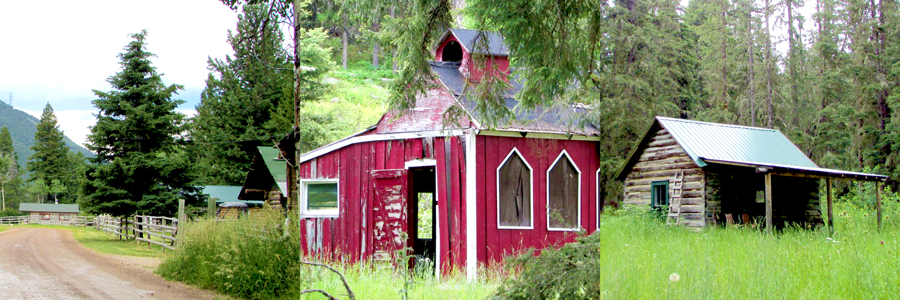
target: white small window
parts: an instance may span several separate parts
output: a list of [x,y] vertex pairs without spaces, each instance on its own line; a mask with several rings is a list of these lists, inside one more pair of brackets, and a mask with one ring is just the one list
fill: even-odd
[[533,170],[518,150],[513,148],[497,169],[497,216],[499,229],[533,229],[533,203],[532,192],[533,180],[532,176]]
[[316,218],[314,217],[334,218],[338,217],[339,211],[339,191],[338,180],[334,179],[313,179],[309,180],[301,180],[300,196],[301,217]]
[[549,231],[580,231],[581,217],[581,172],[566,151],[563,150],[550,167],[547,172],[547,227]]

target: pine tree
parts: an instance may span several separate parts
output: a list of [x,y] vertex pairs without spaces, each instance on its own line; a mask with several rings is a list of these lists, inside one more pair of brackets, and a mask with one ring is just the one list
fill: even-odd
[[[229,32],[229,39],[235,54],[222,60],[209,60],[209,66],[212,71],[208,78],[197,109],[198,113],[192,122],[191,134],[194,144],[190,150],[198,157],[201,180],[206,184],[240,185],[244,178],[256,146],[263,144],[271,145],[290,131],[294,123],[293,100],[293,75],[290,56],[281,46],[284,42],[280,28],[277,23],[269,20],[270,11],[266,5],[243,5],[235,33]],[[320,100],[325,88],[320,78],[333,67],[328,49],[321,47],[326,35],[320,30],[309,30],[301,41],[303,64],[307,68],[303,73],[301,86],[302,98],[308,101]],[[304,134],[313,132],[305,129]]]
[[31,148],[35,152],[29,159],[27,166],[28,171],[31,172],[30,181],[41,179],[45,182],[49,182],[62,179],[69,171],[67,161],[67,154],[69,150],[65,144],[63,134],[59,129],[58,122],[53,109],[49,102],[45,107],[35,133],[34,139],[34,143]]
[[83,203],[87,211],[95,213],[106,213],[116,216],[123,216],[137,212],[150,214],[171,216],[176,213],[178,198],[185,198],[190,203],[195,201],[197,189],[192,187],[193,181],[190,165],[180,146],[179,136],[183,131],[183,115],[175,111],[176,106],[184,101],[171,98],[183,87],[176,84],[166,86],[149,59],[155,56],[146,49],[146,31],[130,35],[133,39],[119,55],[121,70],[107,80],[114,89],[108,92],[93,90],[97,97],[92,103],[99,111],[96,125],[92,127],[88,140],[88,148],[97,154],[93,165],[88,166],[83,192],[85,196]]

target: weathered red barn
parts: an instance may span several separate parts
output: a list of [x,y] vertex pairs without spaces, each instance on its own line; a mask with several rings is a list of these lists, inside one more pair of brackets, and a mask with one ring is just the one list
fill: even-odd
[[[300,226],[305,251],[354,262],[390,260],[395,250],[410,247],[416,254],[433,259],[439,271],[464,267],[469,276],[474,276],[477,265],[500,261],[504,255],[529,247],[541,248],[573,241],[575,231],[583,229],[590,233],[597,228],[599,163],[596,146],[600,139],[594,126],[578,126],[573,117],[583,108],[572,106],[549,107],[516,112],[516,119],[497,128],[483,126],[474,101],[465,95],[488,72],[509,72],[508,52],[499,34],[482,34],[486,47],[475,47],[478,31],[451,29],[441,39],[435,50],[435,61],[429,64],[437,79],[437,86],[418,98],[415,108],[398,118],[388,112],[377,124],[364,131],[300,156],[298,173]],[[492,65],[487,67],[472,64],[472,53],[485,54]],[[454,107],[463,109],[458,120],[447,121],[445,112]],[[517,83],[511,82],[510,96],[522,87]],[[508,97],[506,105],[511,108],[518,102]]]

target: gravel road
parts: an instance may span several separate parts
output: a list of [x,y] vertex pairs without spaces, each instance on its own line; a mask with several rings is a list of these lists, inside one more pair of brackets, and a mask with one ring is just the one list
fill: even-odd
[[179,283],[167,281],[156,275],[148,268],[158,263],[151,259],[102,254],[86,248],[72,238],[72,232],[65,230],[37,228],[14,228],[0,233],[0,299],[217,299],[216,294]]

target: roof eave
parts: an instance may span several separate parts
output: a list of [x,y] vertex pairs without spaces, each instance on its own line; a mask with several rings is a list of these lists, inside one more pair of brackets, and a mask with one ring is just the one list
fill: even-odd
[[639,152],[642,149],[649,143],[653,136],[653,132],[657,131],[660,126],[661,126],[658,119],[654,118],[649,127],[642,138],[638,143],[632,150],[628,158],[620,168],[618,172],[615,176],[615,180],[623,181],[632,167],[636,164],[640,157]]
[[829,178],[834,179],[849,179],[863,181],[885,181],[890,178],[884,175],[855,172],[822,168],[807,168],[792,166],[746,162],[729,161],[706,159],[700,158],[708,163],[713,164],[727,165],[757,168],[770,168],[769,172],[775,175],[821,179]]

